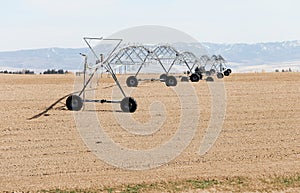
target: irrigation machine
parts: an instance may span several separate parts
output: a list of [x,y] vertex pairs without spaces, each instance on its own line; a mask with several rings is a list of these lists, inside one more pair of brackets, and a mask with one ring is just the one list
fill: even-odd
[[[166,86],[177,86],[177,80],[175,76],[171,75],[171,71],[175,64],[180,63],[185,65],[190,72],[192,69],[182,54],[173,47],[169,45],[148,46],[144,45],[139,45],[137,46],[128,46],[121,49],[113,56],[109,62],[112,66],[113,64],[118,65],[125,65],[137,66],[138,68],[134,75],[127,77],[126,83],[128,87],[137,87],[140,81],[158,81],[165,82]],[[150,64],[156,64],[161,68],[162,74],[157,78],[143,79],[137,77],[141,72],[142,68]]]
[[[127,112],[132,113],[137,109],[137,104],[134,98],[127,96],[125,92],[117,78],[116,74],[109,61],[110,61],[112,57],[114,52],[117,50],[120,45],[122,41],[122,39],[113,39],[95,38],[91,38],[85,37],[84,40],[88,46],[91,52],[96,59],[96,64],[94,67],[94,69],[89,78],[86,77],[87,63],[87,58],[88,56],[84,54],[80,54],[85,58],[84,67],[84,83],[82,88],[78,95],[70,95],[66,100],[66,105],[68,109],[69,110],[78,111],[82,109],[83,105],[83,103],[89,102],[102,103],[119,103],[121,108],[123,112]],[[123,99],[114,101],[112,100],[100,99],[102,100],[86,99],[85,96],[85,92],[88,86],[92,79],[100,68],[104,68],[112,77],[123,96]],[[91,45],[89,42],[90,40],[107,41],[116,41],[117,43],[115,46],[105,59],[102,57],[97,55],[95,50]]]
[[[84,67],[84,83],[82,89],[77,95],[73,94],[66,98],[66,105],[69,110],[78,111],[82,109],[84,103],[88,102],[105,103],[119,103],[123,112],[128,112],[133,113],[137,108],[137,104],[134,98],[127,96],[118,79],[114,70],[113,66],[124,66],[122,67],[132,66],[137,67],[137,71],[126,79],[126,85],[129,87],[137,87],[140,81],[145,81],[147,80],[164,82],[166,86],[177,86],[177,77],[171,74],[171,69],[177,64],[187,67],[186,76],[180,76],[182,81],[199,82],[205,74],[206,78],[206,81],[214,81],[211,75],[215,75],[220,79],[231,74],[231,69],[227,68],[225,64],[226,62],[224,58],[220,55],[214,55],[211,57],[204,55],[199,58],[191,52],[180,52],[170,45],[130,45],[119,48],[123,39],[86,38],[85,36],[84,40],[91,52],[93,57],[95,58],[95,64],[93,67],[93,71],[89,77],[86,77],[86,71],[88,67],[88,56],[84,54],[80,54],[85,58]],[[111,76],[122,94],[123,98],[117,101],[101,99],[103,100],[96,100],[86,99],[85,94],[87,87],[100,68],[105,69]],[[102,54],[98,55],[95,50],[95,47],[92,47],[89,41],[93,40],[104,41],[116,41],[117,43],[104,59]],[[157,64],[163,73],[158,78],[144,79],[138,79],[138,75],[142,72],[140,70],[150,64]]]

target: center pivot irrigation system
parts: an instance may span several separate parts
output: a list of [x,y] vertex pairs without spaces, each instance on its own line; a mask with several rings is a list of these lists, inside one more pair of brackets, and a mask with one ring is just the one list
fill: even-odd
[[204,55],[200,57],[200,62],[198,65],[195,70],[198,74],[204,74],[209,77],[216,74],[219,79],[223,78],[224,76],[228,76],[230,75],[232,71],[231,69],[226,67],[226,60],[220,55],[213,55],[212,57],[206,56],[208,55]]
[[[177,86],[177,80],[171,73],[172,68],[176,65],[186,66],[188,76],[190,77],[181,76],[181,81],[188,81],[197,82],[202,79],[204,75],[209,77],[205,79],[208,81],[213,81],[213,78],[211,76],[216,74],[218,78],[222,78],[225,76],[229,76],[231,72],[231,69],[228,69],[225,64],[226,63],[225,59],[221,56],[214,55],[211,57],[204,55],[199,58],[195,56],[192,52],[184,51],[186,52],[179,52],[173,47],[169,45],[148,46],[142,45],[136,46],[128,46],[121,49],[115,53],[109,62],[111,66],[112,65],[119,66],[117,65],[132,66],[138,66],[137,72],[133,75],[128,77],[126,83],[128,87],[137,87],[139,81],[148,80],[155,81],[153,80],[158,80],[162,82],[165,82],[166,86]],[[138,75],[139,75],[143,67],[153,63],[157,63],[161,67],[162,73],[158,79],[153,78],[149,79],[138,79]]]
[[[171,69],[176,65],[185,66],[187,69],[186,74],[189,76],[181,76],[181,81],[188,81],[197,82],[202,79],[204,75],[207,76],[206,81],[213,81],[212,75],[216,74],[219,79],[230,75],[231,69],[227,68],[225,64],[226,62],[223,57],[214,55],[211,57],[204,55],[199,58],[192,53],[187,51],[183,52],[179,52],[173,47],[169,45],[159,45],[155,46],[139,45],[131,45],[123,47],[119,49],[122,39],[89,38],[85,36],[84,40],[88,46],[93,56],[96,60],[96,65],[93,67],[94,69],[89,78],[86,77],[86,73],[88,66],[87,64],[88,56],[84,54],[80,54],[85,58],[84,67],[84,83],[82,88],[78,95],[73,94],[68,97],[66,101],[66,105],[69,110],[78,111],[82,109],[83,103],[87,102],[110,103],[119,103],[123,112],[128,112],[133,113],[137,108],[137,104],[134,98],[127,96],[118,80],[115,72],[112,66],[133,66],[138,67],[136,73],[135,73],[127,78],[126,83],[128,87],[137,87],[139,82],[145,80],[157,81],[165,82],[166,86],[177,86],[177,80],[175,76],[171,75]],[[122,100],[115,101],[102,99],[103,100],[93,100],[85,99],[85,91],[89,83],[100,68],[104,68],[112,77],[123,96]],[[108,53],[106,59],[103,58],[103,54],[97,55],[95,50],[88,41],[92,40],[105,41],[115,41],[118,43],[113,47],[112,51]],[[137,78],[143,67],[155,63],[161,67],[162,73],[159,78],[143,79],[139,79]]]
[[[177,82],[176,78],[170,74],[172,67],[177,63],[183,62],[184,60],[181,54],[174,48],[168,45],[160,45],[155,47],[151,46],[147,47],[143,45],[137,46],[128,46],[122,49],[113,56],[109,63],[112,65],[127,65],[138,66],[138,70],[134,75],[127,78],[126,83],[128,87],[137,87],[139,81],[148,80],[154,81],[155,80],[160,80],[161,82],[165,82],[166,86],[176,86]],[[152,79],[139,79],[137,78],[143,67],[144,67],[152,63],[156,63],[160,66],[163,73],[158,79],[150,78]],[[185,62],[186,65],[189,70],[192,70],[189,65]]]
[[[121,108],[123,112],[134,112],[137,108],[137,104],[133,97],[128,97],[125,93],[121,85],[118,80],[114,71],[110,63],[109,62],[113,54],[117,49],[120,45],[122,41],[122,39],[113,39],[95,38],[91,38],[85,37],[84,40],[88,46],[92,53],[96,59],[96,65],[94,70],[91,75],[88,79],[86,79],[87,61],[87,55],[83,54],[80,54],[85,57],[84,70],[83,75],[84,73],[84,82],[83,87],[79,93],[78,95],[70,95],[66,100],[66,105],[69,110],[78,111],[83,107],[83,103],[86,102],[110,103],[119,103]],[[102,99],[103,100],[91,100],[85,99],[85,91],[88,85],[91,81],[94,76],[101,67],[105,68],[107,72],[109,72],[118,87],[124,98],[122,100],[114,101]],[[95,51],[92,47],[89,42],[89,40],[108,41],[116,41],[117,43],[115,47],[113,49],[108,55],[108,56],[104,61],[103,57],[98,56]]]

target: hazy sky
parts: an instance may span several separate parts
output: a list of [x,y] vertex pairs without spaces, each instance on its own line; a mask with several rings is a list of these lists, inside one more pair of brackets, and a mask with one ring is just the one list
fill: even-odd
[[201,42],[216,42],[229,43],[244,42],[248,43],[274,41],[296,40],[300,40],[300,0],[294,0],[178,0],[70,0],[2,0],[0,8],[0,23],[1,27],[0,34],[0,51],[37,48],[50,47],[85,47],[82,37],[87,36],[108,36],[120,30],[131,27],[142,25],[161,25],[171,27],[186,32]]

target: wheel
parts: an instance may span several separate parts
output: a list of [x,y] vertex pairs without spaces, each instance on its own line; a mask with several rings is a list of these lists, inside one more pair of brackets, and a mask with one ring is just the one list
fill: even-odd
[[206,80],[208,82],[213,82],[215,80],[211,77],[207,77]]
[[138,83],[138,81],[135,76],[131,76],[127,78],[126,83],[128,87],[137,87]]
[[[195,72],[195,74],[199,76],[200,79],[202,79],[202,74],[200,73]],[[205,72],[204,73],[205,75]]]
[[218,73],[217,76],[220,80],[221,79],[225,76],[221,73]]
[[177,85],[177,81],[175,77],[173,76],[167,76],[166,79],[166,86],[176,86]]
[[202,74],[198,74],[200,80],[202,80],[203,77]]
[[81,98],[78,96],[76,95],[73,95],[69,96],[66,100],[66,105],[68,109],[68,110],[77,111],[81,110],[82,106],[83,106],[83,102]]
[[205,72],[206,76],[211,76],[211,72],[209,71],[207,71]]
[[189,81],[188,77],[183,76],[181,79],[181,82],[188,82]]
[[230,75],[232,72],[232,70],[231,69],[227,69],[227,70],[229,73]]
[[217,72],[213,69],[210,70],[211,75],[215,74]]
[[200,68],[197,66],[195,69],[195,74],[201,74]]
[[201,66],[200,69],[200,74],[206,73],[204,72],[206,71],[204,66]]
[[167,78],[167,75],[165,74],[161,74],[159,79],[160,79],[161,82],[165,82]]
[[224,70],[224,75],[227,76],[231,75],[230,74],[230,73],[227,69],[225,72]]
[[121,101],[120,106],[123,112],[128,112],[132,113],[136,111],[137,107],[137,104],[135,100],[131,97],[126,97]]
[[190,77],[190,80],[193,82],[198,82],[200,80],[200,76],[199,75],[194,73],[194,75],[193,73]]

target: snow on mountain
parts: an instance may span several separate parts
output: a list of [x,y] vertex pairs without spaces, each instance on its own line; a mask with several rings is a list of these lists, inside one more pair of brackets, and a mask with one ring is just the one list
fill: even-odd
[[243,43],[235,44],[224,44],[206,43],[202,43],[206,48],[210,54],[220,54],[229,61],[234,62],[241,63],[247,65],[257,65],[269,63],[274,63],[292,61],[300,61],[300,41],[296,41],[276,42],[265,43],[247,44],[241,44]]

